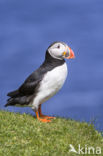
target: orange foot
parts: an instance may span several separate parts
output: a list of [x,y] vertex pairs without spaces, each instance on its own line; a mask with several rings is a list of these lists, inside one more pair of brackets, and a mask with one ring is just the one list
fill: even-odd
[[50,119],[55,119],[56,117],[47,116],[42,114],[40,114],[40,117]]
[[39,113],[37,110],[36,113],[37,118],[39,121],[47,123],[47,122],[51,122],[51,120],[47,120],[45,117],[44,119],[40,118]]

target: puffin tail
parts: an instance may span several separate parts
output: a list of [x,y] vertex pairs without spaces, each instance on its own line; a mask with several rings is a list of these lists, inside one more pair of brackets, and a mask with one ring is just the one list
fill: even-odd
[[22,106],[27,105],[31,102],[32,98],[32,96],[24,96],[18,95],[15,97],[11,97],[8,99],[6,105],[5,103],[5,107],[10,106]]
[[13,98],[9,98],[7,101],[7,104],[5,104],[5,108],[6,107],[14,105]]
[[5,107],[10,106],[14,106],[17,105],[15,106],[19,105],[18,106],[22,105],[20,106],[28,105],[32,99],[32,96],[29,96],[23,95],[18,91],[20,90],[17,90],[10,92],[6,95],[10,97],[9,99],[8,97],[7,104],[6,102]]
[[16,105],[15,104],[17,97],[21,96],[20,95],[19,90],[15,90],[15,91],[10,92],[6,95],[8,96],[11,97],[7,99],[7,104],[5,104],[5,107],[10,106]]

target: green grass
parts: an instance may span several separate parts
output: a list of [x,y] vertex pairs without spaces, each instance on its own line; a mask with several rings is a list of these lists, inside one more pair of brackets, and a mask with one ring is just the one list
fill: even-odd
[[60,118],[53,119],[51,123],[42,123],[40,122],[32,116],[24,114],[22,115],[9,112],[0,111],[0,156],[74,156],[78,155],[74,153],[69,153],[69,144],[71,144],[77,149],[79,143],[83,148],[86,145],[95,147],[99,146],[99,147],[103,148],[103,138],[100,133],[95,130],[93,126],[93,125],[85,123],[86,122],[80,122],[68,119]]

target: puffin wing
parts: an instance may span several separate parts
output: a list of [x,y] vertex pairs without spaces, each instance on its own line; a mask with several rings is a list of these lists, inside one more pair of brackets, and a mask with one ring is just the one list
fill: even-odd
[[39,86],[39,84],[42,78],[42,76],[39,76],[37,72],[35,72],[31,74],[20,87],[19,90],[20,93],[24,95],[28,95],[35,94],[36,91]]

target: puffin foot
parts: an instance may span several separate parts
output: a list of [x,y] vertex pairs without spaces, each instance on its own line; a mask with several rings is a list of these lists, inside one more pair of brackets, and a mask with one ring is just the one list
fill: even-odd
[[40,117],[48,119],[55,119],[56,117],[49,116],[41,114],[40,113]]
[[51,122],[52,121],[45,118],[40,118],[39,113],[37,110],[36,113],[37,118],[39,121],[47,123],[47,122]]

